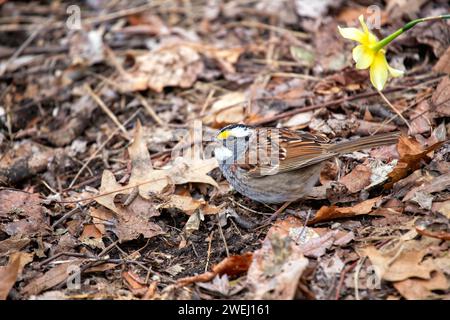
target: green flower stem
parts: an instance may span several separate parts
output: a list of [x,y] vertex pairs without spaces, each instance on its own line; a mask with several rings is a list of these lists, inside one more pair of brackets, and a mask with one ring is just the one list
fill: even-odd
[[427,21],[440,20],[450,19],[450,14],[446,14],[446,15],[435,16],[431,17],[422,18],[410,21],[401,28],[396,31],[383,39],[376,43],[372,48],[375,51],[377,51],[389,44],[392,41],[400,35],[406,31],[410,29],[419,23]]

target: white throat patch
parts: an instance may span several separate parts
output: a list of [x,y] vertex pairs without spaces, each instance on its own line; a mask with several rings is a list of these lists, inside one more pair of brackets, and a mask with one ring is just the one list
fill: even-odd
[[215,158],[220,161],[224,161],[228,159],[233,156],[233,155],[232,151],[227,148],[223,146],[219,146],[221,147],[216,147],[214,150]]

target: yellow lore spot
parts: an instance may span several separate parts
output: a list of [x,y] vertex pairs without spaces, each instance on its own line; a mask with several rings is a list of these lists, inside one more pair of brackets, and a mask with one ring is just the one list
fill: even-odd
[[230,132],[229,130],[225,130],[225,131],[220,132],[217,136],[218,139],[222,139],[222,140],[226,139],[230,136]]

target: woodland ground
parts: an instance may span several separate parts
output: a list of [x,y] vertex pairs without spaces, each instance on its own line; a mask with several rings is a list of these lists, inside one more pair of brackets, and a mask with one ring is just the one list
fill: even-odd
[[[386,54],[391,65],[407,71],[403,77],[390,80],[384,91],[390,107],[371,86],[367,70],[356,70],[350,54],[354,44],[338,35],[337,26],[356,26],[360,13],[379,21],[381,27],[373,31],[382,38],[413,18],[450,13],[449,1],[271,1],[236,0],[136,1],[0,1],[0,299],[421,299],[449,299],[450,259],[450,146],[444,142],[450,134],[450,22],[437,21],[417,26],[390,45]],[[264,221],[280,207],[260,205],[230,190],[214,161],[194,152],[192,145],[195,129],[199,127],[205,149],[214,132],[225,125],[239,122],[256,125],[276,126],[321,133],[336,141],[379,132],[401,131],[404,136],[397,145],[348,154],[328,163],[312,196],[304,201],[292,204],[272,223]],[[173,151],[179,149],[185,151],[176,159]]]

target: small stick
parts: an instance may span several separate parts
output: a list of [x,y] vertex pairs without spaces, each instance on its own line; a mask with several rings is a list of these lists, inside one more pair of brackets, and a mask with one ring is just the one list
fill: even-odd
[[100,98],[96,93],[94,93],[90,86],[87,84],[85,84],[84,87],[87,92],[101,108],[116,125],[124,134],[126,139],[131,140],[128,135],[128,133],[123,125],[122,125],[114,114],[106,105]]
[[405,123],[408,127],[411,132],[414,131],[409,123],[399,110],[392,104],[380,90],[377,90],[377,91],[382,98],[395,112]]
[[136,95],[140,102],[144,107],[149,114],[159,125],[164,127],[165,125],[164,123],[147,101],[141,94],[137,93],[137,95]]
[[66,220],[74,214],[79,210],[81,210],[80,206],[76,205],[78,206],[64,214],[61,218],[56,221],[52,226],[53,229],[60,224]]
[[214,230],[213,230],[210,235],[209,238],[208,248],[207,253],[207,258],[205,266],[205,270],[204,272],[206,273],[208,269],[208,266],[210,258],[212,242],[213,234],[214,234]]
[[223,241],[225,249],[227,256],[228,257],[230,256],[229,251],[226,240],[223,233],[222,227],[220,223],[219,219],[218,217],[218,222],[219,232]]
[[[86,169],[89,164],[116,134],[120,129],[121,128],[116,128],[109,136],[98,148],[88,159],[83,165],[77,173],[76,175],[71,182],[68,188],[72,188],[82,172]],[[131,121],[139,114],[140,110],[138,110],[130,116],[124,123],[124,125],[126,125]]]

